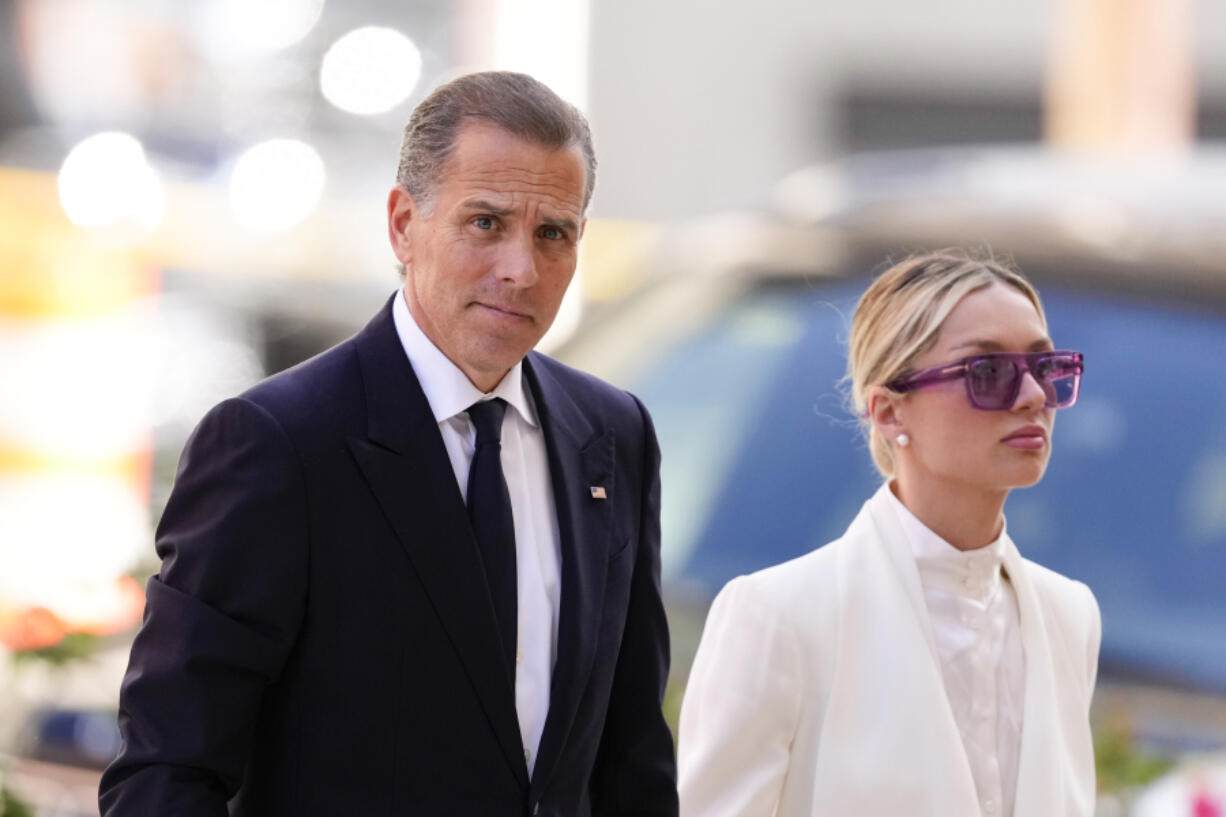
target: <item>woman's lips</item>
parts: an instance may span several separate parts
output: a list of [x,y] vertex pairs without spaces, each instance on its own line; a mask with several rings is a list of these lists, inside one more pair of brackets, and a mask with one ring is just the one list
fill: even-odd
[[1036,425],[1028,425],[1018,429],[1002,439],[1003,443],[1012,447],[1025,450],[1040,450],[1047,444],[1047,432],[1043,427]]

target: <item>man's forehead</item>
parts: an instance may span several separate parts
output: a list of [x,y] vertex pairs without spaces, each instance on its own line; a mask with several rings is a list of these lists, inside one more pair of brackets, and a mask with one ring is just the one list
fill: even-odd
[[457,181],[456,192],[460,194],[454,205],[458,210],[487,212],[494,215],[509,215],[525,207],[537,208],[569,215],[578,211],[580,204],[579,198],[565,195],[558,195],[543,186],[529,189],[509,189],[484,185],[465,185]]
[[554,147],[521,137],[493,124],[474,121],[461,127],[451,150],[440,172],[440,182],[444,185],[453,182],[479,184],[483,182],[507,185],[523,184],[556,194],[584,196],[587,169],[583,154],[577,145]]
[[551,145],[528,136],[518,134],[492,121],[477,117],[469,117],[460,124],[455,132],[453,154],[463,145],[498,145],[509,149],[526,147],[546,152],[565,152],[573,150],[578,154],[578,145]]

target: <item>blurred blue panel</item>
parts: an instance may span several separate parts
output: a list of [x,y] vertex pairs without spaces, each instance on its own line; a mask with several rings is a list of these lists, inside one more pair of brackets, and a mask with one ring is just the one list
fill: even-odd
[[122,742],[114,710],[52,709],[34,711],[29,715],[18,739],[18,753],[27,758],[64,765],[102,770],[118,753]]
[[[1082,403],[1058,416],[1052,462],[1045,480],[1034,489],[1014,493],[1006,510],[1022,548],[1036,560],[1092,586],[1104,616],[1103,660],[1226,691],[1226,317],[1135,303],[1098,294],[1049,289],[1044,293],[1050,324],[1057,343],[1084,350],[1087,360]],[[1024,511],[1015,525],[1015,509]]]
[[[1026,556],[1092,586],[1104,613],[1103,667],[1226,691],[1226,316],[1181,310],[1048,285],[1043,293],[1055,344],[1084,351],[1088,363],[1080,403],[1058,415],[1052,463],[1041,485],[1012,494],[1006,509],[1011,534]],[[676,347],[662,351],[650,373],[632,386],[654,413],[664,455],[665,583],[709,599],[729,578],[795,557],[839,535],[879,482],[855,423],[844,407],[841,387],[849,319],[866,281],[759,286]]]

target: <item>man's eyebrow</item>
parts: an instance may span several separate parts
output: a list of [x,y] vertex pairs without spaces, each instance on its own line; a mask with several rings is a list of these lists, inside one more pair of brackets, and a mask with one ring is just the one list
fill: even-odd
[[578,227],[577,223],[570,219],[557,219],[546,216],[542,216],[542,221],[545,225],[562,229],[572,232],[577,231]]
[[[1005,346],[996,341],[987,339],[975,339],[957,345],[950,351],[956,351],[969,348],[977,349],[984,352],[1000,352],[1005,351]],[[1028,346],[1028,351],[1042,351],[1054,348],[1051,339],[1044,337],[1033,342]]]
[[[510,215],[514,212],[513,208],[499,206],[484,200],[473,200],[464,202],[461,206],[465,211],[478,211],[500,216]],[[579,226],[574,220],[565,218],[559,219],[542,215],[541,220],[544,225],[576,232]]]

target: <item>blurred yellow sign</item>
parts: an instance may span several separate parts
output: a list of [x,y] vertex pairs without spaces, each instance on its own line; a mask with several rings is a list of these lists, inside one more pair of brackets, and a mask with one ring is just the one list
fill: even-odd
[[54,176],[0,167],[0,642],[15,650],[49,646],[70,632],[107,633],[130,626],[138,619],[142,603],[140,588],[123,574],[150,542],[148,507],[151,444],[147,405],[152,387],[142,346],[149,346],[147,312],[133,307],[158,289],[158,272],[141,254],[102,231],[87,231],[71,224],[60,207]]
[[60,207],[54,175],[0,167],[0,316],[28,318],[103,315],[155,291],[158,285],[157,269],[131,248],[107,239],[105,232],[92,232],[74,226]]

